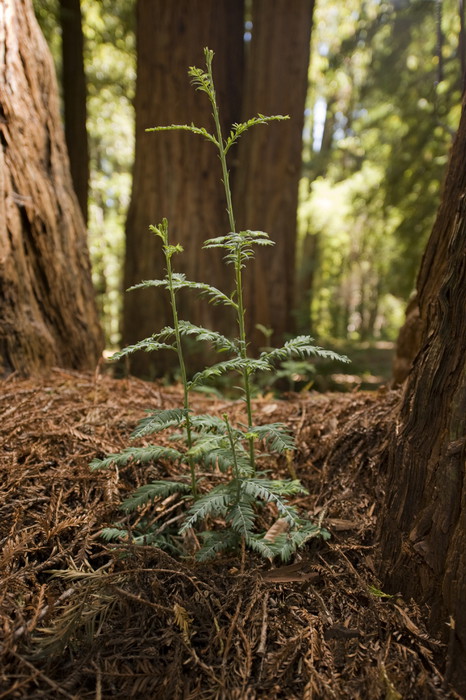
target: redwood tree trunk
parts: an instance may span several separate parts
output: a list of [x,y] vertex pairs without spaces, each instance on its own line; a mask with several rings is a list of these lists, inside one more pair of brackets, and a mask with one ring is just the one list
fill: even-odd
[[380,528],[383,551],[382,573],[388,586],[431,606],[431,626],[434,633],[446,638],[451,624],[447,672],[460,692],[466,693],[466,482],[465,478],[466,432],[466,169],[466,106],[464,103],[461,123],[452,151],[441,207],[423,260],[418,287],[422,332],[419,350],[407,382],[396,429],[390,448],[387,497]]
[[0,375],[16,370],[26,374],[52,364],[72,368],[94,367],[100,355],[102,340],[94,299],[84,223],[72,185],[63,131],[60,120],[57,86],[52,59],[33,12],[31,0],[0,0]]
[[309,59],[313,6],[313,0],[295,0],[291,3],[287,0],[253,0],[252,11],[253,25],[248,68],[245,80],[244,119],[257,115],[288,114],[291,118],[288,122],[273,123],[266,127],[254,127],[238,144],[238,174],[236,179],[234,196],[236,221],[240,230],[257,229],[266,231],[275,242],[275,247],[257,251],[257,261],[249,266],[245,274],[245,291],[248,331],[255,347],[264,345],[264,337],[254,327],[260,323],[273,329],[272,342],[280,344],[285,333],[293,332],[295,301],[294,296],[298,187],[301,174],[302,154],[302,139]]
[[[192,88],[187,73],[189,65],[204,66],[203,48],[207,46],[215,51],[214,72],[223,125],[227,131],[232,122],[239,121],[242,80],[244,13],[243,2],[238,0],[139,0],[137,6],[137,28],[136,145],[132,198],[127,220],[124,282],[125,288],[142,280],[163,276],[163,261],[160,240],[148,231],[149,226],[167,218],[172,242],[182,243],[186,253],[174,257],[174,265],[191,279],[207,282],[221,287],[226,274],[220,255],[202,250],[203,240],[229,232],[218,157],[213,146],[202,139],[185,132],[145,133],[146,128],[161,125],[192,123],[214,130],[210,104],[206,96]],[[124,295],[123,346],[150,335],[171,321],[168,299],[162,291],[138,290]],[[233,330],[235,321],[221,308],[210,305],[194,296],[179,294],[181,315],[195,323],[220,328],[225,317]],[[171,358],[138,353],[132,356],[131,372],[148,376],[162,374]]]
[[64,111],[65,136],[69,156],[72,179],[84,219],[87,223],[88,203],[89,164],[88,145],[86,122],[87,114],[86,98],[87,94],[83,52],[84,46],[80,0],[60,0],[60,18],[62,33],[62,76]]

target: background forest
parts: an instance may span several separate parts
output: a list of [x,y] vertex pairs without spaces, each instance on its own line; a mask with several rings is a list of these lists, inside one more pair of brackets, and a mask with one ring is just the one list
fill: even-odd
[[[346,346],[395,340],[415,284],[415,277],[440,199],[441,185],[451,142],[459,121],[464,57],[461,46],[461,19],[456,0],[347,0],[317,0],[314,11],[302,145],[302,172],[299,184],[292,325],[284,331],[312,332],[320,341],[335,340],[351,354]],[[82,14],[83,50],[87,97],[87,131],[89,168],[88,227],[95,289],[108,349],[121,345],[125,247],[125,223],[131,196],[134,149],[134,102],[136,75],[135,0],[80,0],[35,0],[36,13],[51,48],[65,93],[68,88],[62,66],[62,18],[73,17],[76,34],[79,8]],[[246,3],[244,42],[246,55],[255,29],[250,5]],[[278,162],[275,182],[287,188],[284,169]],[[279,50],[270,28],[269,51]],[[64,41],[73,42],[73,35],[63,34]],[[137,340],[126,333],[125,342]]]

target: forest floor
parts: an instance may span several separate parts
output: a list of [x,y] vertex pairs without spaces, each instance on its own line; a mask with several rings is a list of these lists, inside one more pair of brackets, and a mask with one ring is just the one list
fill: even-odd
[[[313,540],[286,565],[266,561],[247,551],[202,565],[189,558],[181,560],[153,547],[105,542],[98,533],[122,518],[117,503],[136,485],[171,475],[169,464],[90,472],[89,461],[129,446],[129,435],[148,408],[180,407],[180,389],[132,379],[115,380],[107,375],[55,370],[34,380],[11,377],[0,384],[0,698],[151,699],[302,699],[321,698],[383,700],[459,697],[446,687],[443,676],[445,647],[426,633],[427,610],[399,596],[383,596],[377,576],[376,521],[382,503],[384,482],[384,453],[400,394],[393,391],[286,395],[280,400],[270,396],[254,401],[258,422],[284,421],[295,431],[298,447],[293,466],[310,495],[299,497],[299,506],[331,532],[331,540]],[[194,410],[216,414],[228,413],[233,421],[242,415],[243,403],[200,396],[194,399]],[[278,477],[287,478],[287,461],[280,459],[266,465]]]

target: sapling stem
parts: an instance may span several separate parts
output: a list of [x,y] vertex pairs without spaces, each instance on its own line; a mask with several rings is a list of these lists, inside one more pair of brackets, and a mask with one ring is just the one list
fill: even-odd
[[[231,233],[236,233],[236,226],[233,208],[228,168],[222,131],[220,122],[212,71],[212,54],[206,52],[206,62],[210,86],[209,96],[213,109],[213,114],[216,130],[219,154],[222,170],[222,179],[227,205],[227,211]],[[245,325],[245,313],[243,295],[242,272],[241,251],[238,245],[235,267],[235,278],[237,301],[237,319],[239,331],[240,353],[243,359],[247,359],[247,347]],[[248,430],[252,431],[252,413],[251,390],[248,368],[246,366],[242,372],[243,378],[248,425]],[[254,437],[248,438],[250,463],[252,474],[256,473]]]
[[[190,409],[187,376],[182,347],[181,338],[176,300],[176,296],[173,284],[173,271],[171,262],[171,258],[174,253],[183,251],[181,246],[169,246],[168,222],[165,218],[159,230],[164,243],[164,253],[167,267],[166,269],[175,336],[176,348],[183,387],[183,406],[186,412],[185,420],[188,450],[192,448],[192,433],[191,422],[189,413]],[[188,461],[191,479],[191,486],[193,497],[196,498],[197,494],[197,483],[193,458],[188,455]]]
[[227,414],[223,414],[223,419],[226,425],[229,440],[232,454],[234,475],[237,482],[236,503],[239,503],[241,496],[241,488],[240,475],[237,460],[235,444],[234,439],[229,420]]

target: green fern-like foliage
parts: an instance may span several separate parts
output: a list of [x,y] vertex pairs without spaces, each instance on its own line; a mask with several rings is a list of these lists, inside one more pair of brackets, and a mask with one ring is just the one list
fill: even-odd
[[206,240],[203,245],[204,249],[221,248],[226,251],[224,257],[225,261],[230,264],[244,268],[248,260],[251,260],[254,256],[254,250],[253,245],[268,246],[273,246],[274,242],[269,238],[268,234],[262,231],[255,231],[247,230],[237,233],[230,233],[225,236],[218,237]]
[[167,280],[165,277],[164,279],[148,280],[144,280],[136,284],[129,287],[126,291],[132,291],[141,289],[154,287],[156,288],[160,287],[167,288]]
[[226,521],[235,532],[246,538],[254,530],[256,515],[253,508],[254,500],[253,498],[249,498],[243,494],[242,499],[230,507],[226,516]]
[[272,423],[259,426],[256,426],[251,429],[258,439],[264,440],[268,448],[273,452],[282,453],[295,449],[295,442],[290,430],[284,423]]
[[180,555],[182,552],[177,544],[174,536],[170,533],[163,533],[150,528],[145,531],[138,530],[131,531],[122,527],[110,527],[101,529],[100,535],[106,542],[131,542],[132,545],[141,546],[151,545],[169,552],[174,555]]
[[230,471],[235,466],[238,476],[245,477],[252,475],[251,467],[248,453],[242,445],[238,444],[235,450],[235,455],[234,459],[231,448],[227,447],[224,448],[220,447],[215,450],[204,454],[202,460],[202,464],[206,467],[214,468],[217,467],[221,472],[226,473]]
[[219,485],[197,500],[191,507],[180,532],[195,526],[198,521],[210,517],[223,516],[235,531],[245,536],[252,534],[256,517],[253,508],[253,504],[261,501],[275,504],[281,518],[285,518],[290,525],[298,525],[300,520],[296,510],[285,501],[287,496],[306,492],[298,481],[283,482],[259,478],[234,478],[228,483]]
[[303,359],[311,356],[340,361],[346,363],[350,362],[349,358],[343,355],[338,354],[330,350],[327,350],[313,344],[314,340],[311,336],[300,335],[288,341],[280,348],[273,349],[270,351],[261,352],[260,359],[268,363],[271,369],[277,363],[292,357],[297,357]]
[[224,421],[220,418],[216,416],[207,414],[200,414],[198,415],[192,415],[191,422],[194,430],[204,433],[214,432],[220,435],[226,434],[226,429]]
[[234,372],[241,373],[245,371],[249,374],[259,371],[267,371],[269,367],[268,363],[260,359],[236,357],[226,361],[215,364],[195,374],[189,384],[191,389],[206,382],[214,378],[219,377],[229,372]]
[[319,538],[327,541],[330,537],[330,533],[319,525],[306,520],[300,519],[289,532],[278,535],[269,545],[274,553],[274,556],[278,556],[283,562],[287,562],[297,550],[304,546],[309,540]]
[[[222,430],[222,426],[218,432],[212,432],[211,423],[206,421],[206,425],[209,426],[209,432],[206,430],[194,436],[193,441],[193,446],[187,451],[186,455],[194,460],[197,464],[201,464],[207,468],[218,468],[221,472],[225,473],[232,469],[235,465],[238,471],[241,476],[249,476],[251,472],[249,457],[247,452],[239,440],[235,445],[235,453],[234,455],[227,435]],[[213,421],[213,430],[217,430],[216,421]],[[240,433],[242,439],[244,436]]]
[[148,435],[153,434],[170,427],[177,426],[185,422],[187,412],[186,409],[176,408],[174,409],[167,409],[151,411],[148,416],[147,416],[140,421],[131,436],[133,439]]
[[196,523],[207,517],[225,516],[229,505],[233,496],[234,482],[226,484],[222,484],[213,488],[213,489],[196,500],[189,510],[188,515],[180,530],[181,534],[190,528],[194,527]]
[[121,509],[127,512],[131,512],[144,505],[159,498],[165,498],[175,493],[186,494],[190,493],[191,489],[190,485],[182,482],[164,481],[156,481],[139,487],[134,493],[122,502]]
[[225,142],[225,154],[237,141],[244,133],[252,127],[258,125],[266,125],[273,121],[283,121],[291,118],[287,115],[279,115],[265,116],[259,113],[257,117],[254,117],[245,122],[232,124],[232,127],[229,136]]
[[218,351],[229,351],[236,354],[238,351],[237,344],[219,333],[191,323],[187,321],[180,321],[179,325],[181,334],[184,336],[194,336],[195,340],[199,342],[208,342],[213,344]]
[[130,345],[112,355],[110,359],[113,361],[119,360],[138,351],[153,352],[164,350],[168,350],[175,351],[176,349],[174,346],[159,342],[151,337],[142,340],[133,345]]
[[108,527],[104,528],[100,531],[100,535],[106,542],[116,541],[120,541],[124,539],[128,538],[129,534],[128,530],[124,528],[120,527]]
[[[171,284],[174,291],[182,289],[191,289],[199,292],[200,296],[206,296],[214,305],[219,304],[236,308],[236,304],[233,299],[209,284],[187,280],[183,273],[172,273],[172,279]],[[170,280],[165,278],[158,280],[145,280],[130,287],[126,291],[131,291],[145,288],[158,287],[162,287],[166,289],[170,289]]]
[[138,462],[144,464],[162,459],[166,459],[175,462],[183,458],[183,454],[174,448],[150,445],[146,447],[137,447],[127,448],[120,453],[110,455],[103,459],[94,459],[90,464],[91,470],[103,469],[107,469],[114,466],[123,467],[132,462]]
[[[215,91],[212,77],[210,72],[205,72],[201,69],[192,65],[188,70],[188,74],[191,78],[192,85],[198,90],[206,93],[210,99],[215,93]],[[212,64],[214,52],[206,48],[204,50],[207,67]]]
[[230,306],[236,309],[237,305],[233,299],[214,287],[205,283],[184,280],[183,283],[180,283],[178,288],[185,288],[195,290],[199,292],[201,297],[203,296],[207,297],[212,304],[216,305],[221,304],[226,306]]
[[[178,320],[178,331],[183,337],[194,336],[195,340],[199,342],[210,342],[219,351],[229,351],[237,354],[238,351],[236,343],[218,332],[193,324],[190,321]],[[166,326],[160,331],[149,339],[152,342],[163,342],[175,340],[177,331],[170,326]]]
[[205,454],[226,446],[227,442],[225,436],[211,433],[207,433],[205,434],[200,434],[194,439],[192,447],[188,450],[187,454],[197,462],[202,461]]
[[208,132],[205,128],[195,126],[194,124],[189,125],[187,124],[180,125],[178,124],[171,124],[173,125],[155,127],[147,128],[146,131],[149,132],[176,131],[187,131],[196,135],[202,136],[207,140],[218,146],[218,143],[214,136]]
[[295,508],[287,504],[286,500],[286,496],[298,493],[307,493],[299,482],[280,482],[257,478],[252,478],[243,481],[242,485],[242,489],[246,495],[260,501],[268,502],[272,503],[276,506],[281,518],[285,519],[288,523],[293,524],[298,522],[299,518]]
[[288,480],[271,480],[267,478],[267,474],[264,472],[257,472],[254,481],[262,484],[266,484],[267,488],[274,492],[277,496],[284,497],[307,494],[307,490],[303,487],[301,483],[298,479]]
[[250,533],[246,539],[246,544],[250,549],[258,554],[265,559],[272,561],[277,554],[267,541],[264,540],[263,535],[255,534]]

